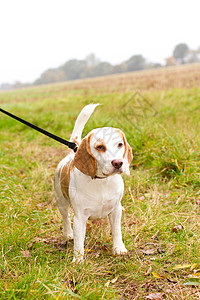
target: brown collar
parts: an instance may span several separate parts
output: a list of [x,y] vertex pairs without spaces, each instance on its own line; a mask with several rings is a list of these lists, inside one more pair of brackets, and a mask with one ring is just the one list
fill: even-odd
[[95,176],[94,179],[104,179],[108,177],[109,176],[103,177]]

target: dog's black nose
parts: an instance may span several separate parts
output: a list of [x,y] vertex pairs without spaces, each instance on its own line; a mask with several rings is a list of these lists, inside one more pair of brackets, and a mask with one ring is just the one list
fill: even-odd
[[116,160],[111,161],[111,163],[114,167],[116,169],[120,169],[123,164],[123,161],[118,159],[114,159]]

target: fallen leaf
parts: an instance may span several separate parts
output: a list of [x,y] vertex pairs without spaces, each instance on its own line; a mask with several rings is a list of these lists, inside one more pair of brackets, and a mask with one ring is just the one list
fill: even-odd
[[177,283],[178,282],[173,279],[169,278],[166,277],[166,276],[158,274],[154,272],[151,273],[155,278],[160,279],[165,279],[169,282],[173,283]]
[[180,223],[179,225],[175,225],[172,229],[173,232],[176,233],[177,233],[183,229],[183,227]]
[[147,296],[146,297],[147,299],[154,300],[162,300],[163,298],[163,294],[161,293],[152,293]]
[[191,268],[192,264],[182,264],[178,265],[177,264],[174,268],[173,266],[173,270],[178,270]]
[[166,277],[162,275],[158,274],[154,272],[152,272],[152,274],[155,278],[160,279],[165,279]]
[[191,266],[190,271],[192,271],[197,267],[197,263],[193,263]]
[[118,276],[116,277],[109,282],[114,283],[118,280]]
[[190,278],[190,280],[189,280],[184,283],[183,284],[183,285],[196,286],[200,286],[200,278]]
[[153,249],[149,249],[145,250],[141,250],[143,254],[147,255],[151,255],[155,254],[155,250]]
[[200,279],[200,273],[196,273],[188,275],[188,278],[196,278]]
[[88,252],[93,252],[95,250],[85,248],[85,251]]

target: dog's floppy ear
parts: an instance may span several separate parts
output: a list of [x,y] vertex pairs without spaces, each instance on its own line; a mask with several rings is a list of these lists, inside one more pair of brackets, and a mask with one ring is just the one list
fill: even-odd
[[125,147],[124,158],[126,162],[125,172],[127,175],[131,175],[130,174],[129,166],[133,158],[132,150],[125,137],[124,135],[124,141]]
[[96,174],[96,160],[92,153],[91,154],[90,145],[90,141],[91,135],[88,135],[90,136],[84,138],[81,142],[80,146],[79,146],[74,158],[74,164],[77,169],[86,175],[87,175],[91,176],[92,180],[95,176]]

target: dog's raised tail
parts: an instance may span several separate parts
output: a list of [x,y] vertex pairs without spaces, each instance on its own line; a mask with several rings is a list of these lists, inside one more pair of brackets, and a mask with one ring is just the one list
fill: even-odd
[[88,104],[90,105],[86,105],[81,111],[76,120],[75,124],[70,140],[71,141],[73,142],[74,141],[80,144],[81,140],[82,132],[84,128],[84,127],[91,115],[95,109],[99,104]]

